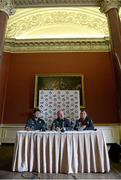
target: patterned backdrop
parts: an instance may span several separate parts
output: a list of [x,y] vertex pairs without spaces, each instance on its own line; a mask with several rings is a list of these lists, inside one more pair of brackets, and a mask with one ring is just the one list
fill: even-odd
[[65,113],[65,117],[72,120],[77,120],[79,118],[80,112],[80,98],[79,91],[77,90],[40,90],[39,93],[39,108],[41,109],[42,113],[41,118],[44,119],[47,124],[48,128],[49,128],[52,122],[57,116],[57,111],[63,109]]

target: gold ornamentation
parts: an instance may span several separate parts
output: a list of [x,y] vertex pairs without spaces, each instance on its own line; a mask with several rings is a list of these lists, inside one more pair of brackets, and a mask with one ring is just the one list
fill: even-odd
[[114,8],[119,9],[120,5],[118,0],[98,0],[98,2],[100,5],[100,11],[103,13],[107,13],[110,9]]
[[53,39],[33,40],[22,40],[10,39],[6,39],[5,44],[4,51],[9,52],[19,52],[17,53],[23,52],[21,53],[28,52],[64,52],[83,51],[87,52],[87,51],[91,52],[90,51],[108,52],[112,49],[110,47],[110,43],[109,39],[97,39],[99,38],[92,39],[83,38],[81,39]]
[[13,4],[13,0],[0,0],[0,11],[4,11],[8,16],[12,15],[16,12],[15,11]]
[[25,8],[30,7],[63,7],[61,6],[65,7],[66,6],[71,7],[76,6],[80,7],[81,6],[85,6],[85,7],[90,5],[91,6],[96,6],[98,5],[96,0],[14,0],[15,4],[16,7],[18,8],[27,7]]

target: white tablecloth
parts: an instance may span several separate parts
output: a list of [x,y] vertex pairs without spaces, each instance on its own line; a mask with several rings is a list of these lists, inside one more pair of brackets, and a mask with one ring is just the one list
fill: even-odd
[[43,173],[63,173],[94,172],[110,172],[110,165],[107,147],[102,131],[98,131],[81,131],[83,132],[74,131],[66,132],[62,133],[50,131],[43,132],[35,131],[19,131],[17,132],[15,148],[13,159],[13,171],[23,172],[24,171],[28,171],[30,172],[35,171]]

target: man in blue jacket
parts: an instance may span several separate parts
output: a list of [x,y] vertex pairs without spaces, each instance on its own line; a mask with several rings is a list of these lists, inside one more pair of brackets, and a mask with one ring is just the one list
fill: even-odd
[[26,130],[38,130],[43,131],[47,130],[45,121],[44,120],[40,118],[41,113],[39,109],[37,108],[35,108],[33,114],[34,115],[30,118],[28,120],[25,127]]

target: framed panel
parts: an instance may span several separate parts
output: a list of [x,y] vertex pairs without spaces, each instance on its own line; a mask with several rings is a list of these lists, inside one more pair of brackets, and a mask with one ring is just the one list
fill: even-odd
[[62,74],[56,75],[58,74],[50,75],[43,75],[37,74],[35,77],[35,85],[34,102],[34,107],[38,107],[39,103],[39,90],[79,90],[80,94],[80,104],[81,108],[83,108],[85,107],[85,103],[84,88],[84,76],[81,74]]

